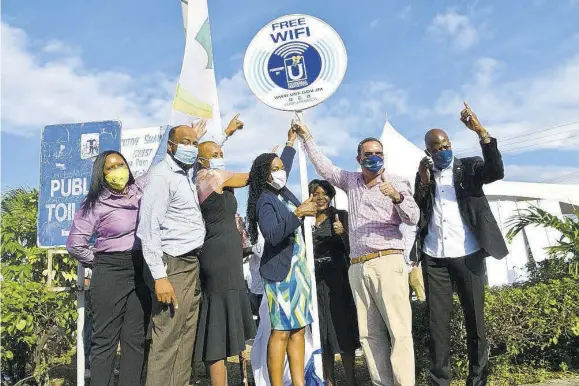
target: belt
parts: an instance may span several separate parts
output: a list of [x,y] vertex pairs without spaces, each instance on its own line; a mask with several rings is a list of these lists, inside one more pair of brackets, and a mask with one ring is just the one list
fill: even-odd
[[354,264],[363,263],[376,258],[388,255],[397,254],[403,254],[404,251],[400,249],[389,249],[381,251],[367,254],[356,258],[352,258],[351,260],[351,264]]

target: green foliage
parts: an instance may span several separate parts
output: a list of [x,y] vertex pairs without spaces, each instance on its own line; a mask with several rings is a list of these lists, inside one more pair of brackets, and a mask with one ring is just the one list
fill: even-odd
[[[55,292],[46,286],[47,267],[46,250],[36,247],[36,227],[38,190],[13,189],[1,196],[1,236],[2,258],[1,277],[2,283],[0,298],[2,312],[1,321],[1,338],[2,342],[1,365],[3,376],[18,380],[32,376],[39,382],[46,381],[49,369],[56,365],[69,362],[75,346],[76,316],[75,296],[74,291]],[[76,282],[76,261],[67,255],[54,257],[53,268],[58,274],[53,277],[53,285],[60,287],[73,287]]]
[[[511,217],[507,222],[509,229],[506,238],[510,241],[526,227],[531,226],[537,226],[555,229],[562,234],[556,245],[545,248],[550,256],[550,259],[537,263],[531,262],[527,267],[531,281],[542,281],[550,279],[558,279],[570,276],[574,277],[575,279],[579,278],[579,221],[568,217],[562,219],[536,206],[532,206],[527,209],[522,210],[516,215]],[[577,218],[579,218],[579,208],[575,207],[574,212]]]
[[[485,307],[487,337],[490,347],[490,379],[501,384],[518,384],[540,382],[555,372],[579,372],[579,282],[572,278],[539,283],[528,283],[521,285],[487,289]],[[466,334],[463,324],[463,315],[457,298],[455,298],[451,327],[451,346],[452,374],[455,379],[465,379],[468,373]],[[424,383],[428,374],[428,339],[429,341],[427,309],[424,303],[413,303],[413,309],[417,375]]]

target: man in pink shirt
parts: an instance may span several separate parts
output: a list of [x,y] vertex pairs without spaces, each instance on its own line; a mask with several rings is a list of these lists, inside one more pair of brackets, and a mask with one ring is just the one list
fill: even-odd
[[414,355],[411,324],[412,318],[409,297],[408,275],[403,254],[405,245],[403,236],[400,230],[400,224],[416,225],[419,218],[419,209],[413,198],[409,181],[397,176],[387,174],[384,170],[384,157],[382,144],[376,138],[367,138],[358,145],[357,161],[361,166],[362,172],[349,172],[336,167],[317,147],[307,127],[303,124],[294,122],[293,128],[303,140],[306,152],[319,175],[347,193],[349,205],[349,233],[351,265],[349,272],[349,278],[357,309],[360,339],[373,384],[410,386],[414,385],[415,377]]

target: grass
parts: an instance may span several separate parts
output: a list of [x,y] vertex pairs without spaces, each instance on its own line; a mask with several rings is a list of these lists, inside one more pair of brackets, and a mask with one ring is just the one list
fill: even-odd
[[[549,379],[553,380],[558,379],[564,379],[560,381],[552,383],[542,383],[539,385],[568,386],[579,385],[579,374],[576,372],[545,372],[541,374],[534,374],[534,371],[521,367],[519,371],[502,376],[500,380],[496,375],[489,379],[488,386],[512,386],[530,383]],[[69,365],[58,367],[52,372],[50,386],[71,386],[76,384],[76,366],[74,362]],[[227,359],[228,377],[228,386],[242,386],[242,381],[239,362],[237,357],[232,357]],[[367,367],[363,358],[357,358],[355,372],[358,385],[362,386],[371,385],[371,383]],[[203,363],[196,363],[194,370],[194,377],[195,382],[191,385],[205,386],[209,386],[211,381]],[[338,357],[336,357],[335,370],[336,383],[339,385],[345,385],[345,376],[343,367]],[[248,369],[250,384],[253,384],[253,375],[251,369],[250,363],[248,363]],[[464,380],[456,380],[452,382],[452,386],[464,385]],[[417,380],[417,385],[426,384]],[[87,379],[86,386],[91,385]]]

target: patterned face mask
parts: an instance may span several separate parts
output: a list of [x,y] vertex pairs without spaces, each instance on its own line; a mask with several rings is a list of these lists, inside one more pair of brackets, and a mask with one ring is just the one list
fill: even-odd
[[112,171],[105,176],[106,181],[111,188],[117,191],[121,191],[125,189],[129,179],[129,171],[127,167],[122,167]]

